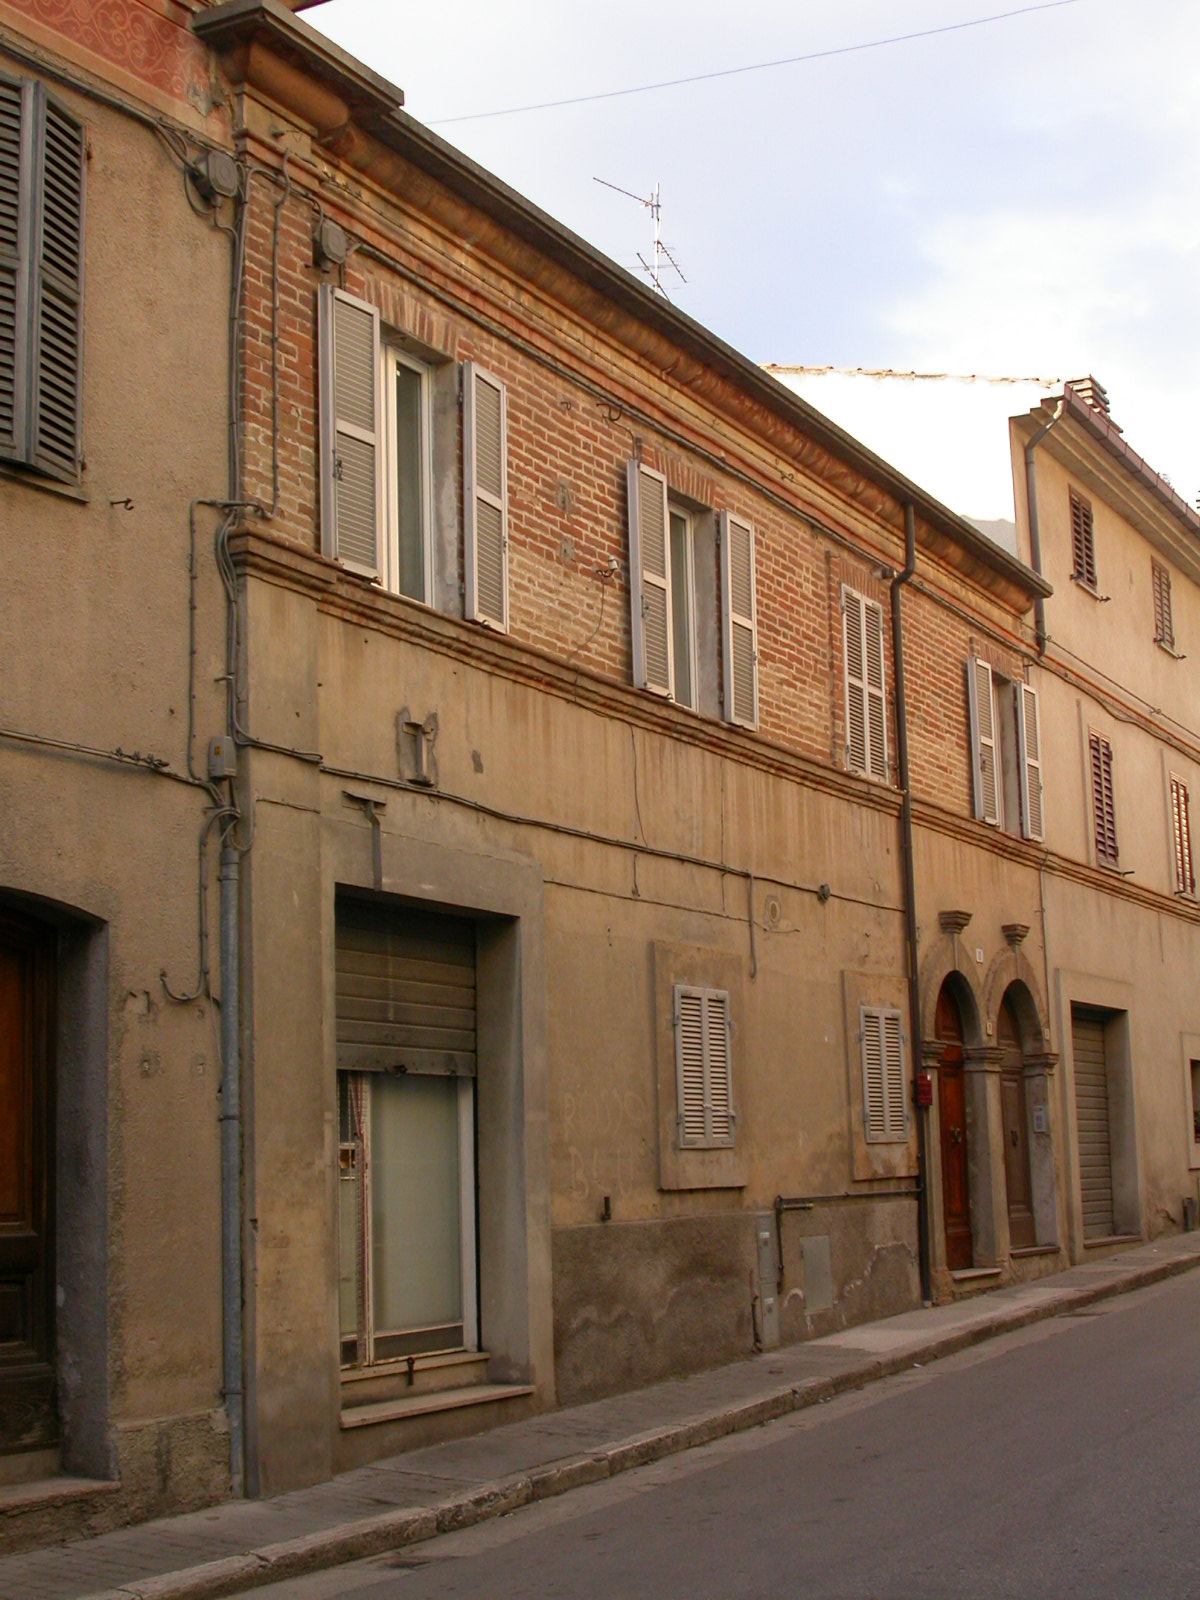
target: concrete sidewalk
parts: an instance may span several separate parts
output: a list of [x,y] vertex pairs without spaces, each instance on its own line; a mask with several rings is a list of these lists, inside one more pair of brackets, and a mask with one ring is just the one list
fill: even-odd
[[918,1363],[924,1364],[999,1334],[1141,1287],[1200,1265],[1200,1233],[1193,1232],[1095,1259],[1033,1284],[1003,1288],[967,1301],[912,1312],[619,1397],[518,1422],[478,1436],[394,1457],[316,1487],[261,1501],[232,1503],[40,1551],[0,1558],[0,1596],[5,1600],[118,1600],[187,1600],[226,1595],[433,1537],[785,1415]]

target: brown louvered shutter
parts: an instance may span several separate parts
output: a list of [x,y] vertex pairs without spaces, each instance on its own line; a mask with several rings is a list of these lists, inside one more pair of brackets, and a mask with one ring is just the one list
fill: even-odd
[[1014,687],[1018,736],[1019,781],[1022,833],[1025,838],[1040,842],[1044,840],[1043,790],[1038,692],[1028,685],[1017,683]]
[[502,630],[508,629],[507,399],[504,384],[471,361],[464,364],[464,561],[466,577],[466,611],[468,618]]
[[39,86],[38,102],[41,164],[35,189],[35,213],[32,261],[34,265],[30,391],[30,461],[37,470],[61,479],[76,479],[80,465],[82,346],[83,228],[85,143],[82,125],[46,96]]
[[1073,577],[1091,589],[1097,588],[1092,507],[1073,490],[1069,493],[1072,536]]
[[1097,861],[1103,864],[1116,866],[1119,860],[1115,819],[1115,809],[1112,770],[1112,749],[1108,741],[1095,732],[1089,732],[1089,745],[1094,817],[1094,839]]
[[372,305],[328,284],[319,289],[318,309],[320,361],[321,503],[322,549],[326,555],[377,581],[382,578],[382,452],[380,434],[380,333],[378,312]]
[[24,453],[18,449],[18,304],[23,252],[23,216],[21,202],[21,136],[23,103],[26,97],[20,84],[0,78],[0,454],[11,457]]
[[1172,829],[1176,885],[1176,892],[1192,895],[1195,891],[1195,882],[1190,834],[1189,796],[1186,783],[1172,775],[1171,780]]
[[973,803],[975,819],[998,825],[1000,819],[1000,791],[998,778],[993,676],[990,664],[972,656],[967,663],[968,700],[972,755]]
[[755,537],[752,525],[723,510],[720,520],[722,583],[724,708],[726,719],[748,727],[756,727],[758,718],[758,689],[755,578]]
[[1174,642],[1170,572],[1160,563],[1152,559],[1152,576],[1155,630],[1155,641],[1170,650],[1174,650]]
[[634,682],[637,687],[648,688],[665,695],[674,694],[673,642],[670,621],[670,543],[668,537],[667,481],[662,474],[636,461],[627,463],[627,487],[629,523],[631,614]]

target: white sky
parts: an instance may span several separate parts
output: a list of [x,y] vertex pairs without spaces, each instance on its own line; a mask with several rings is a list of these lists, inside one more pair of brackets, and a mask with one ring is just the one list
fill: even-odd
[[[446,9],[391,0],[328,0],[303,17],[406,91],[406,109],[630,270],[653,238],[648,211],[592,181],[597,176],[642,195],[661,184],[664,234],[688,280],[666,284],[674,302],[756,361],[1065,379],[1095,373],[1129,442],[1193,502],[1200,483],[1200,0],[1084,0],[948,34],[595,103],[470,122],[444,118],[617,89],[846,46],[993,15],[1034,0],[665,0],[607,0],[602,7],[551,0],[460,0]],[[965,516],[1012,517],[1005,417],[1034,404],[1041,390],[820,377],[800,385],[805,397]]]

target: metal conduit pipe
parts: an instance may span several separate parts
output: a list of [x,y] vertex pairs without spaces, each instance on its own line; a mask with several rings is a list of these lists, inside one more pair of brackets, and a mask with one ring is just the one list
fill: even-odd
[[900,825],[904,880],[904,910],[909,1007],[910,1054],[912,1067],[912,1099],[918,1134],[918,1241],[920,1282],[923,1302],[932,1301],[927,1142],[927,1113],[919,1103],[918,1084],[922,1065],[919,972],[911,787],[907,727],[901,595],[902,588],[913,578],[916,566],[915,512],[911,502],[905,504],[905,568],[893,577],[890,590],[897,735],[898,774],[902,797]]
[[[1034,453],[1038,445],[1062,417],[1065,407],[1065,391],[1052,417],[1034,433],[1025,446],[1025,458],[1027,505],[1030,539],[1030,555],[1032,568],[1039,576],[1043,576],[1037,503]],[[1039,594],[1035,599],[1035,644],[1039,655],[1044,655],[1047,639],[1044,598]]]
[[221,1174],[223,1389],[229,1425],[231,1494],[238,1499],[244,1490],[241,1148],[241,1121],[238,970],[239,952],[238,930],[239,854],[228,833],[220,856],[220,963],[221,985],[220,1032],[222,1063],[221,1108]]

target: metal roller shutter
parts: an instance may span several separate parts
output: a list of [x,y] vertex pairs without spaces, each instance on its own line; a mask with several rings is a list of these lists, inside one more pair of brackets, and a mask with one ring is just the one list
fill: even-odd
[[1072,1026],[1076,1108],[1084,1239],[1110,1237],[1114,1232],[1107,1068],[1102,1014],[1072,1010]]
[[475,1076],[476,1066],[475,926],[469,920],[392,909],[347,899],[338,904],[336,946],[337,1065],[342,1071]]

